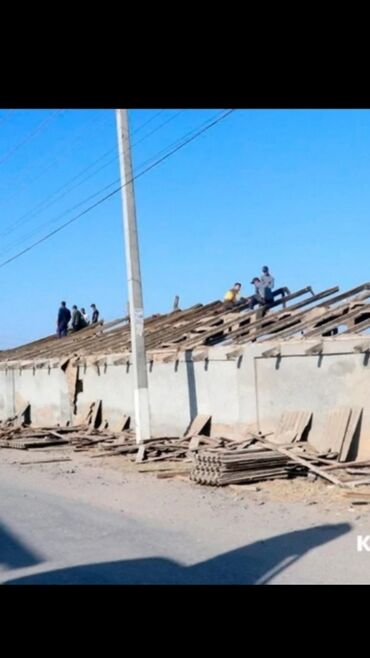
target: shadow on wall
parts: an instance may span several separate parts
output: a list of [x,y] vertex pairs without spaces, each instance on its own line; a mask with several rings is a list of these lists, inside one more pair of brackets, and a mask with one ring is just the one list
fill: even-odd
[[194,364],[192,358],[192,350],[185,350],[185,359],[187,378],[188,389],[189,407],[189,411],[190,419],[193,420],[198,413],[197,395],[196,388],[196,383],[194,369]]
[[34,552],[29,549],[2,524],[0,524],[0,565],[4,565],[9,568],[23,568],[33,566],[43,561],[43,559]]
[[350,531],[351,525],[347,523],[332,525],[324,525],[279,535],[266,540],[253,543],[189,567],[185,567],[173,561],[158,557],[84,565],[36,574],[16,579],[8,580],[7,584],[153,584],[267,584],[275,577],[295,563],[303,556],[313,549],[337,539]]

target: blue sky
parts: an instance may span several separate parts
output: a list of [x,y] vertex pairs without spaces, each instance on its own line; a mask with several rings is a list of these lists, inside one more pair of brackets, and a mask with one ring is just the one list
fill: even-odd
[[[310,284],[316,292],[337,284],[343,290],[369,280],[368,249],[370,234],[370,110],[238,110],[135,182],[140,243],[145,315],[171,310],[174,295],[180,295],[180,308],[219,299],[234,281],[242,281],[244,294],[251,292],[250,279],[268,264],[278,286],[286,285],[293,290]],[[126,314],[127,294],[120,193],[48,240],[7,265],[1,264],[112,190],[119,176],[115,114],[113,110],[5,110],[0,110],[0,267],[2,320],[0,332],[0,350],[55,332],[55,317],[61,299],[87,308],[94,301],[107,321]],[[220,113],[219,109],[179,110],[130,110],[134,171],[139,171],[166,148]]]

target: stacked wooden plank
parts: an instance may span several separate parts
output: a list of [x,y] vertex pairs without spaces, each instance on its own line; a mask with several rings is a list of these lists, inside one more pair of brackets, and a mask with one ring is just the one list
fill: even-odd
[[191,480],[200,484],[205,484],[215,486],[221,486],[233,483],[243,483],[289,477],[289,458],[276,452],[259,448],[250,447],[240,450],[227,450],[220,452],[216,450],[203,450],[195,455],[194,466],[190,476]]

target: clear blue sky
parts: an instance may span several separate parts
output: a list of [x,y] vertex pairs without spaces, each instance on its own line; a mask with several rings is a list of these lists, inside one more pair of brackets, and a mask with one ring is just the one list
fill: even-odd
[[[181,308],[221,298],[228,287],[238,280],[242,282],[244,295],[251,291],[250,281],[266,263],[275,276],[277,286],[286,285],[292,290],[311,284],[316,292],[337,284],[343,290],[369,280],[368,251],[370,232],[370,110],[238,110],[137,181],[135,185],[140,240],[145,314],[170,311],[175,294],[179,294]],[[119,178],[115,116],[114,110],[0,110],[0,264],[117,187],[96,194]],[[61,300],[87,308],[94,301],[107,321],[126,314],[127,295],[120,193],[17,260],[1,268],[1,307],[0,350],[55,332],[55,317]],[[136,171],[173,143],[219,114],[221,110],[147,110],[130,110],[134,165]]]

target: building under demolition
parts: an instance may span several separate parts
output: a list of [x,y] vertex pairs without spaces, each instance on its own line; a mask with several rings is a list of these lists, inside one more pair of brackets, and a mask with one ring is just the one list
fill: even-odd
[[[145,321],[145,332],[152,432],[154,436],[179,436],[198,414],[211,414],[213,424],[243,428],[252,425],[265,432],[274,429],[285,412],[300,414],[309,412],[311,420],[308,429],[310,442],[318,444],[323,435],[327,416],[334,409],[351,409],[356,417],[356,439],[351,446],[352,458],[363,459],[370,458],[370,334],[370,282],[342,293],[335,287],[315,294],[309,286],[276,301],[270,309],[248,310],[246,303],[229,310],[219,301],[149,317]],[[77,423],[84,419],[92,402],[101,400],[102,420],[114,429],[124,415],[134,418],[133,382],[130,355],[130,329],[128,319],[124,318],[105,324],[96,324],[62,339],[51,336],[17,348],[0,352],[0,421],[13,416],[29,402],[33,425]]]

